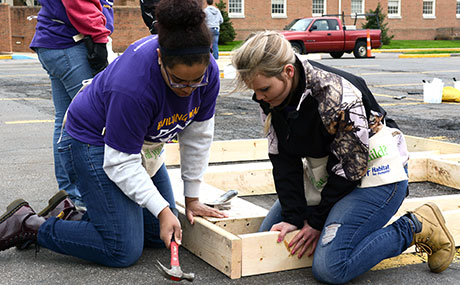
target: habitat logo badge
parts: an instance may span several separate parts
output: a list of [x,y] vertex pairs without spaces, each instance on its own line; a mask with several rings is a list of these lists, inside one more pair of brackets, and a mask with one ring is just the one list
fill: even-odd
[[390,165],[388,164],[384,165],[383,165],[376,167],[369,168],[366,174],[366,176],[376,176],[385,174],[390,172],[391,170]]

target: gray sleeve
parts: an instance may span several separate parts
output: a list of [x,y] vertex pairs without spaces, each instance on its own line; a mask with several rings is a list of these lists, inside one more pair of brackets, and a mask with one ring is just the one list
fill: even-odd
[[141,154],[128,154],[114,149],[107,145],[105,145],[104,160],[103,168],[108,177],[119,187],[122,192],[132,200],[141,206],[146,208],[158,218],[158,215],[164,208],[169,206],[169,204],[161,195],[143,166],[142,165]]
[[214,116],[210,119],[202,122],[194,121],[179,134],[179,138],[181,167],[181,176],[184,183],[184,196],[196,198],[199,197],[199,188],[201,184],[202,178],[207,167],[209,158],[209,151],[212,143],[214,130]]

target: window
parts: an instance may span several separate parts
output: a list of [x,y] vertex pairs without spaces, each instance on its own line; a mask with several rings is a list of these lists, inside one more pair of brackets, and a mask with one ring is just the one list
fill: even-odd
[[229,17],[238,18],[243,18],[244,16],[244,0],[229,0],[228,3],[228,9]]
[[460,0],[457,0],[456,7],[456,17],[459,18],[460,18]]
[[351,11],[352,15],[357,13],[358,14],[363,14],[364,12],[364,0],[351,0]]
[[318,20],[316,21],[315,21],[312,27],[315,30],[320,31],[324,31],[329,30],[329,26],[327,20]]
[[315,16],[320,16],[324,14],[326,14],[326,0],[313,0],[312,3],[312,15]]
[[286,0],[271,0],[271,11],[272,17],[277,18],[283,17],[284,19],[286,16]]
[[423,0],[423,17],[426,18],[435,18],[435,0]]
[[400,18],[400,4],[401,4],[400,0],[389,0],[388,3],[388,17],[391,18]]

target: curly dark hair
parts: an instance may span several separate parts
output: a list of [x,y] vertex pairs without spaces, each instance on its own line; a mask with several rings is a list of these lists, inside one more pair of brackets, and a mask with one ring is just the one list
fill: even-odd
[[[160,46],[168,50],[180,50],[195,47],[211,46],[211,37],[205,21],[206,15],[203,11],[203,4],[202,0],[161,0],[156,7],[157,28],[158,32]],[[210,53],[206,54],[178,55],[162,55],[162,62],[167,66],[171,68],[178,64],[185,64],[190,66],[197,63],[209,64],[210,57]]]

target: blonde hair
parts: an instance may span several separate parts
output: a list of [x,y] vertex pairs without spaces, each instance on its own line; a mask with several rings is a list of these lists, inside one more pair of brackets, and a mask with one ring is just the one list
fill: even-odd
[[[279,33],[272,31],[263,31],[252,34],[239,48],[235,50],[232,59],[232,64],[236,71],[236,86],[235,90],[241,90],[246,89],[255,76],[259,74],[267,77],[280,76],[286,64],[295,64],[295,54],[289,42]],[[264,129],[264,133],[267,137],[271,124],[271,113],[269,113],[265,120]]]
[[280,34],[274,31],[263,31],[252,34],[242,45],[242,46],[235,50],[232,59],[232,64],[237,71],[236,78],[237,89],[245,89],[247,83],[250,83],[258,73],[267,77],[280,76],[286,64],[295,64],[295,55],[290,43]]

